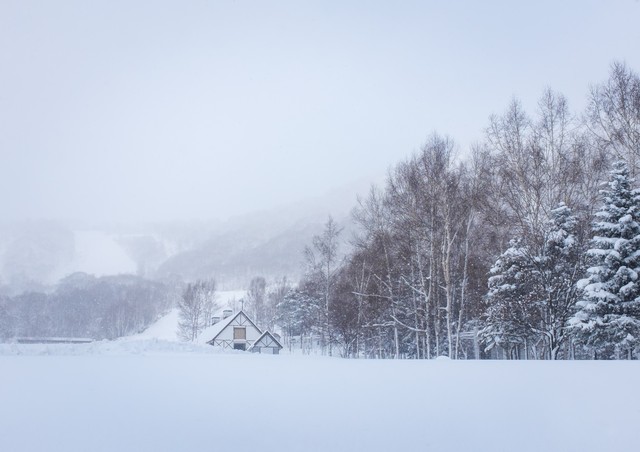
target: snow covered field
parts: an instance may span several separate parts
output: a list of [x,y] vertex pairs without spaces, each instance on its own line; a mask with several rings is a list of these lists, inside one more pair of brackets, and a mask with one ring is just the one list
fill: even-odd
[[297,356],[264,356],[238,352],[223,353],[212,348],[153,340],[133,340],[76,345],[0,345],[0,450],[9,452],[30,451],[371,451],[639,451],[640,445],[637,427],[640,420],[639,362],[489,362],[344,360],[337,358]]

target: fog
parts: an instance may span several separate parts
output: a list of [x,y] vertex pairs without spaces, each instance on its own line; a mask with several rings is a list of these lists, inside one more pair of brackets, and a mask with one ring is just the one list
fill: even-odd
[[130,222],[225,218],[257,210],[270,209],[324,194],[335,188],[380,177],[390,165],[412,153],[433,130],[455,137],[461,154],[482,135],[489,113],[502,111],[514,95],[530,108],[546,85],[563,92],[578,111],[583,106],[590,81],[605,79],[610,62],[618,58],[639,67],[640,2],[622,0],[571,2],[458,2],[446,5],[423,2],[249,2],[3,1],[0,5],[0,191],[2,195],[2,220],[49,219]]
[[[175,339],[276,355],[282,347],[305,354],[380,359],[635,359],[640,357],[640,196],[640,0],[504,1],[417,1],[75,0],[0,1],[0,344],[0,352],[23,353],[13,345],[85,345],[93,341],[120,340],[128,354],[158,350],[194,353],[197,348],[177,346]],[[219,328],[230,333],[225,340],[208,334]]]
[[98,277],[125,273],[147,278],[215,278],[221,288],[240,289],[254,276],[298,278],[304,270],[302,251],[330,214],[346,229],[341,240],[347,247],[351,236],[349,215],[357,196],[384,179],[387,170],[419,149],[434,131],[452,136],[462,159],[471,145],[483,139],[490,113],[502,113],[515,96],[530,113],[546,86],[565,94],[573,112],[584,111],[590,84],[606,79],[613,60],[640,67],[640,2],[616,1],[512,3],[508,2],[439,4],[423,2],[279,2],[67,1],[0,1],[0,293],[16,294],[26,290],[43,290],[78,270]]

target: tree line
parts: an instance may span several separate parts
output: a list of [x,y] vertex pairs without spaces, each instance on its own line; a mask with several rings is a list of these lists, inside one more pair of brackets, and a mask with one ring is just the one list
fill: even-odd
[[[392,168],[383,187],[372,187],[367,196],[359,199],[352,215],[359,228],[355,237],[342,237],[340,228],[330,217],[323,231],[305,251],[307,270],[303,279],[278,302],[275,315],[286,336],[302,341],[305,336],[312,337],[327,354],[334,354],[334,347],[342,356],[428,358],[444,355],[454,358],[568,359],[575,358],[635,358],[640,344],[640,292],[637,286],[640,252],[640,200],[634,181],[640,173],[640,77],[623,63],[613,63],[607,80],[590,88],[587,109],[579,115],[571,112],[564,96],[549,89],[542,94],[534,113],[525,112],[520,102],[514,99],[503,114],[491,116],[483,139],[462,157],[452,138],[433,134],[416,154]],[[339,243],[349,241],[351,247],[346,256],[338,256]]]
[[0,340],[24,337],[72,337],[89,338],[97,340],[112,339],[140,332],[157,319],[175,304],[181,288],[173,283],[147,280],[134,275],[122,275],[97,277],[83,273],[76,273],[62,279],[51,292],[27,292],[11,297],[0,297]]

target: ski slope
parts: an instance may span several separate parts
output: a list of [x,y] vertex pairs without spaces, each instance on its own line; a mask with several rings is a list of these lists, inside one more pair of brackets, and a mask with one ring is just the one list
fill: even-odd
[[3,451],[59,451],[63,452],[138,451],[397,451],[636,451],[640,449],[637,427],[640,419],[639,362],[423,361],[360,360],[294,355],[268,356],[237,352],[224,353],[211,347],[163,341],[131,340],[75,345],[0,345],[0,435]]
[[[179,341],[177,330],[178,332],[179,311],[175,307],[141,333],[129,337],[129,339],[138,340],[150,340],[155,339],[163,341]],[[242,290],[234,291],[220,291],[216,293],[216,301],[222,310],[223,309],[233,305],[233,303],[245,296],[246,291]]]

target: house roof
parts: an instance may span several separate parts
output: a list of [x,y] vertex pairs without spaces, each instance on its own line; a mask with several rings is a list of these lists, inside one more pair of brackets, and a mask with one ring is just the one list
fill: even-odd
[[198,337],[197,342],[202,344],[209,343],[216,339],[218,335],[220,335],[224,329],[230,325],[236,318],[242,314],[248,321],[259,332],[263,332],[255,324],[251,319],[244,311],[240,310],[239,312],[205,329],[201,333]]
[[256,346],[261,342],[263,338],[267,336],[270,337],[282,350],[283,346],[280,343],[274,336],[273,334],[268,331],[266,331],[249,347],[249,351],[250,350]]

